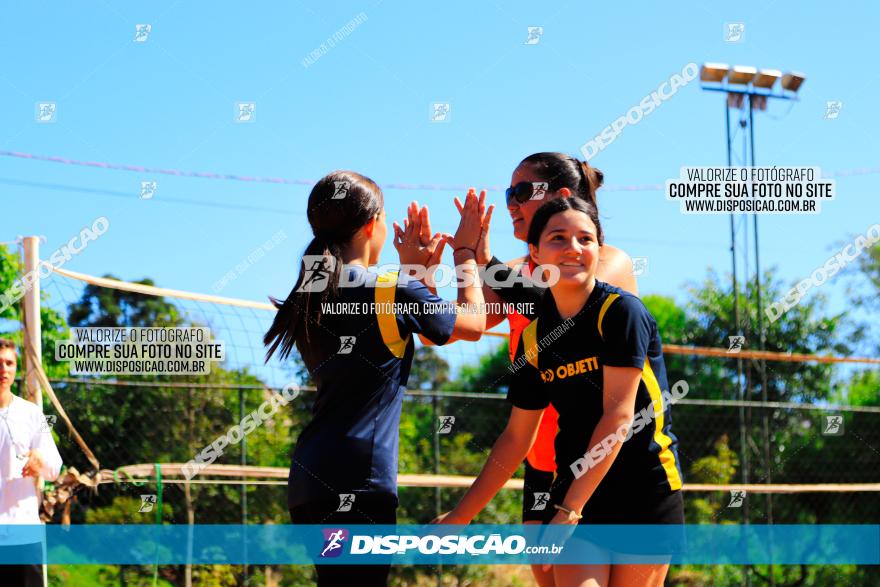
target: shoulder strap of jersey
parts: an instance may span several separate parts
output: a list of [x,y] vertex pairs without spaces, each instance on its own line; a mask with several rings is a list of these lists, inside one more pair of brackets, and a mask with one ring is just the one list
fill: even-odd
[[603,326],[603,319],[609,308],[613,303],[616,299],[620,297],[619,294],[613,293],[608,295],[608,296],[603,303],[600,309],[598,317],[598,331],[600,335],[604,341]]
[[378,276],[375,289],[376,316],[381,335],[384,343],[390,352],[397,358],[403,358],[408,343],[410,339],[409,334],[405,340],[401,337],[394,312],[391,311],[395,300],[398,277],[398,272],[392,271]]
[[537,330],[538,320],[537,318],[522,330],[522,339],[524,355],[529,363],[533,365],[537,370],[538,366],[538,351]]

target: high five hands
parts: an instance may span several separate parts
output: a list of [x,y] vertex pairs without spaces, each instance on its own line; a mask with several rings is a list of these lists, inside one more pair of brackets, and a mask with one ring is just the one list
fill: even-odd
[[445,246],[448,242],[453,249],[464,248],[473,250],[477,257],[477,262],[484,264],[492,257],[484,258],[488,251],[488,232],[494,205],[490,205],[487,210],[485,203],[486,190],[482,190],[478,198],[475,189],[470,188],[463,203],[456,196],[454,202],[461,216],[460,224],[454,236],[447,233],[432,233],[427,205],[421,208],[415,200],[407,207],[407,215],[402,228],[398,222],[393,222],[394,236],[394,245],[399,255],[401,265],[417,265],[425,267],[429,271],[440,262]]
[[404,221],[403,229],[395,220],[393,224],[394,234],[394,245],[399,255],[401,265],[419,265],[429,268],[439,263],[446,243],[447,235],[437,232],[432,235],[428,210],[427,206],[420,208],[417,202],[412,201],[407,209],[407,217]]
[[[477,264],[485,265],[492,259],[489,247],[489,231],[492,214],[494,210],[494,205],[490,205],[487,210],[485,203],[486,191],[482,189],[477,199],[475,188],[470,188],[463,205],[457,196],[454,201],[461,216],[461,222],[454,241],[449,243],[454,249],[465,247],[474,251]],[[473,239],[476,233],[476,240]]]
[[[476,190],[471,187],[463,205],[457,196],[454,203],[461,217],[460,231],[464,228],[465,232],[462,236],[468,239],[458,238],[451,244],[453,249],[465,247],[473,250],[476,256],[478,265],[484,265],[492,259],[492,255],[489,251],[489,225],[492,221],[492,213],[495,209],[495,204],[490,205],[486,210],[486,190],[481,191],[478,199]],[[476,240],[472,240],[474,231],[479,229],[479,234]]]

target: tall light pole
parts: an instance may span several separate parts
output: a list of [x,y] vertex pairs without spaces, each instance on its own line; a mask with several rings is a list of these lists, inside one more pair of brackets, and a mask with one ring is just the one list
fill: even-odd
[[[730,107],[741,109],[746,98],[748,102],[749,153],[748,165],[755,168],[754,127],[754,110],[765,110],[769,99],[797,100],[797,93],[805,79],[804,74],[792,72],[784,75],[780,70],[768,69],[759,70],[750,66],[730,66],[720,63],[705,63],[700,72],[701,86],[704,90],[726,93],[725,106],[727,161],[728,167],[732,166],[732,140],[730,130]],[[765,350],[766,337],[764,328],[758,230],[758,216],[756,212],[753,217],[755,272],[755,291],[758,326],[758,350]],[[739,294],[737,280],[736,245],[736,234],[734,214],[730,215],[733,296],[734,298],[734,331],[740,335]],[[740,454],[743,466],[742,479],[745,485],[749,480],[749,464],[747,444],[747,430],[744,411],[740,406]],[[766,483],[772,482],[771,474],[769,416],[765,407],[763,411],[764,459],[766,466]],[[748,377],[748,391],[743,389],[742,360],[737,359],[737,381],[740,398],[751,397],[751,376]],[[768,391],[766,365],[762,359],[759,364],[761,380],[762,401],[766,404],[768,400]],[[773,520],[771,493],[766,496],[768,524],[772,524]],[[747,500],[744,509],[745,524],[750,520]],[[777,80],[781,80],[779,84],[779,91],[774,91]],[[771,566],[770,575],[771,586],[774,584]]]

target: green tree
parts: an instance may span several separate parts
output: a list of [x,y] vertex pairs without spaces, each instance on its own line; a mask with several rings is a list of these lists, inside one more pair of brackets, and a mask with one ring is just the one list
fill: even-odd
[[[40,294],[41,303],[40,307],[42,362],[44,369],[49,377],[59,377],[67,374],[67,365],[55,360],[55,342],[69,339],[69,331],[63,316],[48,306],[51,297],[45,289],[41,289]],[[14,340],[22,350],[23,299],[0,310],[0,336]],[[13,253],[4,245],[0,244],[0,296],[11,288],[16,280],[22,279],[25,269],[18,256]],[[22,375],[24,371],[21,367],[21,352],[18,373]]]
[[856,265],[850,270],[850,274],[857,276],[864,281],[865,287],[860,291],[851,291],[856,305],[862,306],[867,310],[875,312],[880,310],[880,277],[880,242],[866,247],[858,257]]
[[[87,284],[79,301],[70,305],[68,312],[68,321],[72,326],[107,327],[152,327],[177,326],[181,324],[182,319],[176,306],[160,297]],[[152,279],[146,278],[132,283],[148,286],[156,286]],[[110,274],[102,276],[107,279],[119,280],[119,278]]]
[[461,367],[460,371],[455,380],[448,383],[445,389],[485,393],[506,393],[508,382],[510,361],[508,347],[506,342],[489,353],[476,357],[477,361],[475,364],[467,364]]
[[440,390],[449,381],[450,369],[449,365],[432,346],[419,345],[415,350],[407,388],[411,389]]

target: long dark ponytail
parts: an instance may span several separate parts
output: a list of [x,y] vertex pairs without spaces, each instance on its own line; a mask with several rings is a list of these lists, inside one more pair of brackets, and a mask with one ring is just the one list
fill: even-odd
[[285,300],[271,299],[278,311],[262,342],[267,346],[266,362],[278,350],[282,359],[286,359],[299,339],[308,342],[310,326],[320,324],[322,305],[337,295],[339,278],[343,263],[342,251],[358,231],[383,209],[383,198],[381,190],[373,180],[352,171],[334,171],[317,182],[309,195],[307,216],[314,237],[305,249],[300,264],[300,273],[295,285]]
[[591,166],[586,162],[560,152],[542,152],[530,155],[521,161],[520,166],[529,165],[541,179],[549,183],[548,191],[556,191],[565,187],[571,190],[574,196],[579,197],[598,209],[596,194],[598,188],[602,186],[604,179],[604,174],[596,168]]

